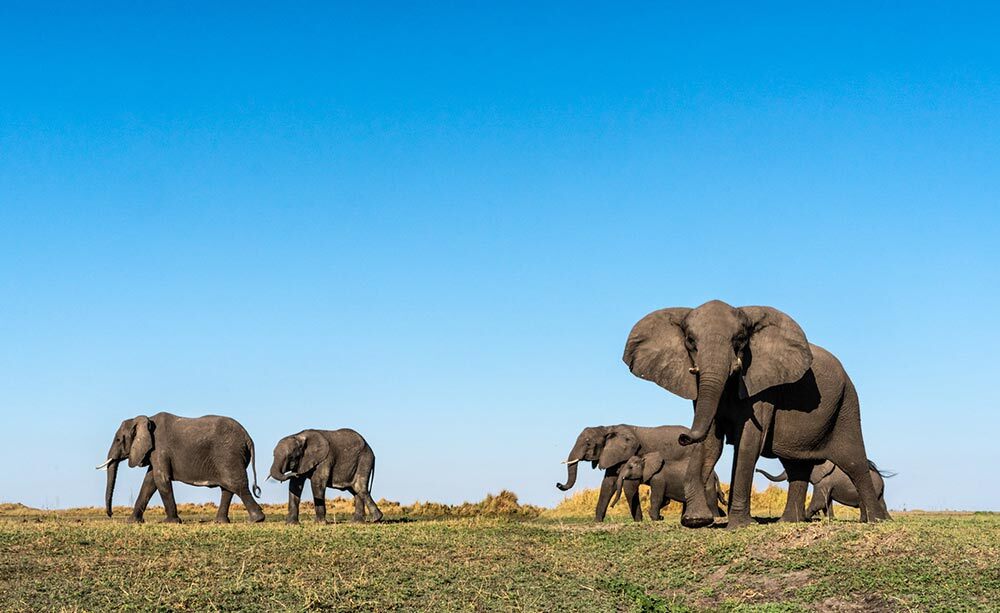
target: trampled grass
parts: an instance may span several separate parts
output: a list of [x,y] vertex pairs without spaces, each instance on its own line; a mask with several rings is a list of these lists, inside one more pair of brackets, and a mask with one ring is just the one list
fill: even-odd
[[233,525],[209,524],[215,509],[211,505],[182,507],[183,526],[159,524],[152,508],[146,525],[125,525],[123,512],[110,521],[97,510],[46,512],[14,507],[0,508],[0,609],[14,611],[180,610],[487,611],[617,611],[982,610],[996,607],[1000,596],[1000,514],[897,513],[894,522],[869,526],[850,521],[755,525],[732,533],[720,528],[684,530],[672,515],[662,522],[633,523],[617,515],[599,526],[590,520],[591,508],[577,514],[560,511],[520,512],[494,497],[493,516],[436,512],[412,513],[413,508],[386,506],[390,522],[378,525],[344,523],[351,510],[347,504],[335,504],[337,524],[285,526],[281,507],[268,508],[269,521],[262,525],[245,525],[239,507],[232,509]]

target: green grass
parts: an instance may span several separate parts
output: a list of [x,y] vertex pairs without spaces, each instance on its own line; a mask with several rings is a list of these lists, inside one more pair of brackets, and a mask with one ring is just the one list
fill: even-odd
[[402,521],[397,523],[284,526],[277,512],[264,525],[244,525],[237,506],[230,526],[209,524],[210,514],[183,513],[184,525],[145,524],[129,525],[91,513],[0,513],[0,609],[7,611],[70,610],[141,610],[524,611],[701,611],[780,612],[810,610],[984,610],[1000,603],[1000,514],[898,514],[894,522],[868,526],[850,521],[756,525],[733,533],[720,529],[685,530],[673,516],[663,522],[635,524],[618,519],[599,526],[583,518],[542,516],[524,521],[477,518]]

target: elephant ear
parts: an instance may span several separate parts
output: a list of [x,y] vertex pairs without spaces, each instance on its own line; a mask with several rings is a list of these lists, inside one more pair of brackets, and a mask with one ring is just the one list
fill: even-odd
[[810,482],[814,485],[823,479],[827,477],[836,469],[836,465],[831,460],[827,460],[822,463],[815,465],[812,470],[810,476]]
[[653,452],[643,456],[643,482],[648,484],[653,478],[662,468],[664,464],[664,457],[658,452]]
[[641,319],[631,330],[624,351],[623,360],[634,375],[654,383],[683,398],[694,400],[697,396],[697,382],[694,374],[689,371],[693,366],[685,342],[685,333],[681,325],[691,308],[667,308],[652,312]]
[[304,451],[298,471],[299,474],[305,473],[312,470],[319,464],[327,459],[330,454],[330,446],[326,438],[319,433],[314,431],[306,431],[299,435],[304,442]]
[[146,464],[148,455],[153,449],[153,434],[154,424],[145,416],[139,416],[133,419],[134,427],[134,434],[131,446],[129,450],[129,467],[133,467],[141,466]]
[[605,439],[605,443],[599,458],[598,465],[600,468],[605,469],[624,463],[634,454],[635,449],[634,445],[630,442],[628,434],[617,430],[612,430]]
[[752,396],[768,388],[797,381],[803,376],[812,364],[812,355],[808,341],[802,329],[791,317],[772,307],[746,306],[739,309],[750,320],[749,353],[750,360],[744,371],[743,379],[747,395]]

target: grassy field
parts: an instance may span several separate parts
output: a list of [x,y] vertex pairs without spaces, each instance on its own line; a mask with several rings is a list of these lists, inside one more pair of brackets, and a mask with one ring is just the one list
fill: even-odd
[[686,530],[670,515],[664,522],[634,524],[618,514],[600,526],[569,506],[551,512],[527,506],[513,514],[517,519],[451,514],[435,520],[400,507],[381,525],[344,523],[348,505],[338,504],[335,525],[285,526],[281,507],[267,508],[269,519],[264,525],[243,525],[240,506],[233,509],[233,525],[211,525],[212,506],[182,508],[183,525],[159,524],[152,508],[146,525],[125,525],[125,509],[111,521],[95,510],[44,512],[8,505],[0,509],[0,608],[5,611],[187,610],[482,611],[768,611],[996,610],[1000,601],[1000,514],[897,513],[895,522],[865,526],[852,520],[792,525],[769,523],[731,532],[718,528]]

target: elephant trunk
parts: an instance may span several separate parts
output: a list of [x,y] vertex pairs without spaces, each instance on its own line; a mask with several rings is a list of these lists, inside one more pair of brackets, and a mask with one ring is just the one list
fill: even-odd
[[113,513],[112,504],[113,498],[113,494],[116,482],[118,469],[119,461],[113,459],[106,467],[107,478],[106,487],[106,513],[108,517],[112,517]]
[[566,491],[574,487],[576,482],[579,462],[585,458],[584,447],[579,438],[564,462],[567,466],[567,480],[565,484],[561,484],[557,483],[557,488],[562,491]]
[[557,488],[562,491],[566,491],[574,487],[577,479],[579,460],[572,460],[567,462],[567,479],[565,484],[557,483]]
[[761,469],[756,469],[756,472],[760,473],[769,480],[773,482],[782,482],[787,480],[787,472],[783,471],[778,475],[773,475]]
[[683,446],[699,443],[705,439],[714,420],[718,405],[725,383],[726,378],[708,373],[699,374],[698,397],[695,404],[695,414],[693,423],[689,433],[681,434],[677,440]]
[[615,507],[619,500],[623,491],[624,477],[623,475],[619,475],[616,484],[615,488],[615,492],[610,504],[611,508]]

